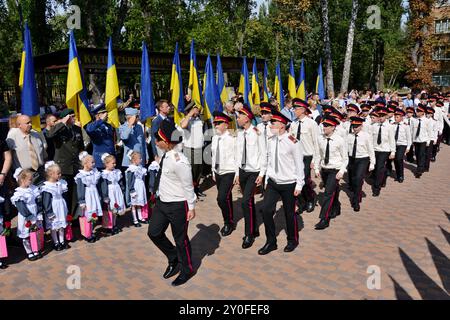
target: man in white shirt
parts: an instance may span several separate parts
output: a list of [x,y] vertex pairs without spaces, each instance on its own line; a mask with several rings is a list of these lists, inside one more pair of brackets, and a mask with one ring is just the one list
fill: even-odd
[[238,119],[238,125],[243,129],[238,131],[237,142],[237,163],[238,168],[236,171],[235,184],[239,183],[241,191],[243,195],[242,202],[242,209],[244,214],[245,226],[245,235],[243,239],[242,248],[246,249],[251,247],[255,239],[259,234],[258,227],[256,221],[256,212],[254,194],[257,186],[261,185],[266,171],[267,159],[265,144],[265,139],[262,133],[255,127],[251,123],[255,117],[248,105],[245,105],[240,109]]
[[281,196],[283,207],[286,223],[287,243],[284,252],[292,252],[299,244],[297,215],[295,213],[295,200],[300,194],[304,184],[304,173],[302,152],[298,145],[299,141],[287,132],[286,127],[290,120],[280,112],[274,110],[272,114],[271,124],[271,128],[273,135],[269,140],[269,159],[266,176],[267,186],[264,198],[263,218],[266,236],[266,243],[257,253],[263,255],[277,249],[277,241],[275,231],[275,223],[273,218],[278,200]]
[[324,116],[322,120],[323,129],[323,133],[319,138],[319,156],[314,166],[316,176],[321,177],[325,189],[319,217],[320,221],[315,226],[315,230],[321,230],[328,227],[331,219],[340,215],[341,207],[339,200],[339,182],[345,174],[348,163],[348,157],[347,144],[345,140],[334,131],[339,122],[334,117],[328,116]]
[[412,139],[415,149],[415,153],[417,162],[417,166],[415,174],[415,178],[420,178],[425,171],[426,157],[426,147],[430,145],[432,130],[429,120],[425,117],[426,109],[426,105],[419,103],[416,110],[417,118],[411,118],[411,127]]
[[371,134],[372,134],[376,160],[376,164],[374,172],[374,182],[372,188],[374,198],[375,197],[379,196],[382,187],[385,187],[387,178],[386,162],[390,159],[394,159],[396,148],[394,134],[392,127],[387,120],[387,108],[379,107],[375,110],[379,116],[378,123],[373,124]]
[[396,142],[396,150],[394,162],[396,176],[396,180],[400,183],[403,183],[404,179],[404,160],[405,156],[409,151],[411,147],[412,143],[411,130],[409,125],[405,124],[404,119],[406,112],[403,110],[398,108],[395,112],[395,122],[392,124],[394,132],[394,138]]
[[448,94],[443,102],[442,110],[443,114],[444,125],[443,136],[442,140],[445,144],[450,145],[450,107],[449,109],[450,103],[450,93],[446,93]]
[[375,166],[375,155],[372,136],[368,133],[362,130],[364,125],[364,119],[360,117],[351,117],[350,119],[352,128],[352,132],[347,136],[347,143],[349,155],[348,174],[350,189],[353,193],[351,200],[351,205],[355,212],[360,211],[360,205],[362,198],[362,189],[367,170],[372,171]]
[[312,185],[311,174],[311,169],[314,169],[314,164],[318,160],[313,158],[318,156],[318,147],[319,127],[315,121],[308,116],[311,112],[307,103],[307,102],[296,97],[293,101],[293,107],[296,119],[291,125],[289,129],[290,134],[298,140],[297,146],[301,149],[303,156],[305,183],[301,195],[298,199],[299,207],[298,213],[301,213],[304,209],[309,213],[313,211],[315,206],[315,193]]
[[[268,151],[267,147],[269,139],[273,136],[273,134],[270,129],[270,121],[272,117],[272,112],[273,108],[271,104],[267,102],[261,102],[260,106],[261,118],[262,120],[256,127],[263,135],[265,138],[266,156],[268,155]],[[264,191],[264,184],[262,184],[261,187],[263,191],[261,195],[262,198]],[[266,159],[268,159],[267,156]]]
[[234,119],[221,112],[215,111],[213,114],[213,122],[216,134],[213,136],[211,145],[212,155],[212,175],[213,179],[216,183],[218,195],[217,196],[217,202],[221,210],[224,222],[224,226],[220,231],[223,237],[231,234],[235,227],[234,223],[232,191],[234,184],[235,173],[237,169],[236,152],[236,133],[233,129],[228,129]]
[[180,126],[184,133],[183,142],[183,152],[186,156],[191,164],[194,189],[197,197],[203,197],[207,195],[200,191],[199,184],[203,168],[203,156],[204,134],[203,126],[204,124],[200,117],[200,106],[198,106],[193,102],[192,102],[186,106],[184,111],[186,115],[180,122]]
[[[167,279],[177,274],[178,270],[177,266],[180,261],[181,271],[179,275],[172,283],[173,286],[178,286],[183,284],[189,280],[195,273],[192,264],[192,253],[190,243],[188,236],[188,225],[189,221],[195,218],[195,209],[196,197],[192,183],[191,165],[185,155],[173,149],[182,140],[181,136],[173,123],[166,121],[161,121],[159,130],[155,134],[157,146],[165,151],[160,163],[160,168],[156,178],[154,190],[158,197],[149,222],[148,236],[167,258],[169,263],[163,277]],[[175,247],[167,237],[165,232],[170,224],[175,243]]]
[[[415,108],[411,106],[412,107],[407,107],[405,111],[406,111],[406,116],[404,119],[404,123],[409,126],[410,130],[411,130],[412,121],[414,121],[415,112]],[[406,161],[410,163],[414,163],[414,148],[412,145],[406,155]],[[411,135],[411,140],[412,138],[412,133]]]
[[438,120],[434,119],[435,114],[435,110],[432,106],[428,106],[426,110],[426,117],[428,118],[430,125],[431,129],[430,142],[429,146],[427,146],[426,150],[425,171],[425,172],[429,172],[430,164],[431,161],[433,157],[434,148],[437,146],[439,133],[438,134],[439,129],[439,125]]

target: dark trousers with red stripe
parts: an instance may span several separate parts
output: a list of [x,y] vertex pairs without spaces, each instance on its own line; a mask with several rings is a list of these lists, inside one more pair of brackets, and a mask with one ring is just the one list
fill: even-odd
[[407,146],[403,145],[397,145],[396,148],[396,152],[394,160],[394,164],[396,173],[396,177],[397,179],[402,178],[404,178],[404,159]]
[[[181,271],[186,274],[193,272],[192,261],[191,262],[192,253],[189,239],[187,234],[188,226],[187,216],[188,206],[186,201],[178,202],[163,202],[158,198],[149,222],[148,236],[159,249],[165,254],[168,259],[169,263],[173,263],[178,260],[181,266]],[[170,224],[174,240],[175,240],[175,247],[167,237],[165,233],[169,225]]]
[[386,164],[389,159],[390,152],[383,152],[375,151],[376,162],[375,166],[374,175],[373,191],[380,191],[383,184],[386,180],[387,179],[386,168]]
[[294,243],[298,244],[298,227],[297,216],[295,213],[295,198],[294,193],[296,184],[277,184],[269,178],[264,198],[263,209],[263,219],[267,241],[270,244],[276,244],[277,242],[275,232],[274,214],[276,209],[276,204],[281,196],[286,222],[287,243]]
[[314,156],[304,156],[303,158],[304,166],[305,184],[302,189],[301,195],[297,198],[300,206],[305,202],[312,202],[314,201],[315,193],[312,186],[311,173],[311,168],[310,168],[313,157]]
[[430,141],[429,147],[428,145],[426,148],[425,166],[425,170],[429,171],[431,159],[433,155],[434,141]]
[[349,157],[348,172],[348,179],[353,191],[353,194],[351,198],[351,202],[352,206],[354,206],[360,203],[362,198],[362,189],[370,161],[370,157],[361,158],[357,158]]
[[425,172],[426,158],[426,142],[422,142],[422,143],[415,142],[414,144],[416,157],[417,159],[417,167],[416,172],[417,174],[421,174]]
[[225,224],[234,224],[233,217],[233,203],[232,196],[233,182],[235,175],[235,173],[222,174],[224,175],[215,174],[216,184],[218,191],[217,198],[217,202],[221,210]]
[[242,208],[244,216],[245,224],[245,236],[253,236],[257,230],[256,215],[256,211],[254,195],[256,190],[256,186],[255,182],[260,172],[249,172],[239,169],[239,181],[241,189],[243,194],[242,203]]
[[340,190],[339,186],[339,182],[336,178],[336,174],[338,173],[338,169],[321,169],[321,176],[325,190],[324,192],[321,209],[320,213],[319,218],[328,220],[336,216],[340,209],[341,205],[339,201],[339,194]]

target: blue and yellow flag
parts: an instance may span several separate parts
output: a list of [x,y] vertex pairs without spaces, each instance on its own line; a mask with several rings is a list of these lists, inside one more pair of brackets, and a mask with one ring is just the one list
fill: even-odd
[[263,82],[263,97],[262,101],[264,102],[268,102],[269,100],[268,82],[268,74],[267,61],[265,61],[264,65]]
[[249,82],[249,77],[247,65],[246,61],[246,57],[243,57],[243,62],[240,76],[239,89],[239,93],[242,93],[244,101],[248,106],[252,107],[253,104],[252,99],[252,95]]
[[89,106],[86,89],[84,85],[83,72],[82,74],[81,64],[78,58],[77,50],[73,30],[70,33],[69,54],[68,73],[67,77],[66,100],[67,107],[74,110],[77,121],[79,121],[82,127],[92,121],[88,108]]
[[108,121],[114,128],[118,128],[120,125],[117,106],[117,98],[120,94],[119,90],[119,86],[116,67],[114,58],[112,50],[112,39],[110,36],[108,46],[108,60],[106,80],[105,101],[106,108],[108,112]]
[[316,93],[318,93],[320,100],[326,99],[325,98],[325,94],[323,78],[322,65],[322,61],[320,58],[320,62],[318,70],[318,74],[316,82]]
[[19,81],[19,85],[21,89],[21,113],[30,117],[32,121],[32,125],[33,129],[40,132],[41,131],[40,120],[40,108],[38,104],[38,97],[37,93],[32,50],[32,45],[30,33],[27,22],[26,22],[24,33],[24,46],[23,48],[21,65]]
[[178,43],[176,43],[176,46],[173,60],[172,69],[170,88],[171,94],[171,102],[174,106],[174,120],[177,125],[179,125],[181,120],[184,116],[183,112],[185,107],[184,103],[184,99],[182,86],[181,69],[179,56],[178,49]]
[[276,97],[279,107],[280,110],[284,108],[284,93],[283,89],[282,84],[281,72],[279,62],[277,62],[276,69],[276,73],[274,89],[274,96]]
[[296,90],[295,73],[293,61],[293,58],[291,58],[290,61],[290,65],[288,79],[288,94],[291,99],[295,98],[296,96]]
[[223,112],[223,107],[216,82],[212,64],[209,53],[208,55],[206,65],[206,71],[205,92],[204,96],[205,104],[205,109],[208,109],[211,115],[215,111]]
[[144,122],[151,117],[156,115],[155,105],[152,84],[149,59],[147,48],[145,41],[143,41],[142,46],[142,51],[141,74],[141,85],[140,108],[140,119]]
[[299,98],[303,100],[306,100],[306,93],[305,76],[304,61],[302,57],[300,72],[299,79],[299,86],[297,90],[297,98]]
[[255,104],[259,105],[261,102],[260,95],[260,91],[258,75],[256,60],[256,57],[254,57],[254,60],[252,72],[252,98],[253,104]]
[[229,100],[225,85],[224,75],[223,71],[219,54],[217,54],[217,62],[216,66],[217,76],[217,84],[222,104],[224,104]]
[[[194,38],[191,42],[190,53],[190,61],[189,80],[188,87],[190,91],[190,95],[192,100],[196,105],[201,106],[203,105],[202,89],[200,84],[199,75],[196,62],[196,57],[194,45]],[[211,118],[211,115],[207,109],[204,112],[204,120],[207,120]]]

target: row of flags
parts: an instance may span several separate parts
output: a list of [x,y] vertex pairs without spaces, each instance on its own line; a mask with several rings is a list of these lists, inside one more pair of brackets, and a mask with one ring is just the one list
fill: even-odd
[[[200,80],[196,60],[194,39],[191,44],[188,90],[192,100],[195,104],[204,108],[204,120],[211,120],[213,111],[223,111],[223,106],[228,99],[220,56],[217,55],[216,72],[215,74],[210,55],[207,58],[203,80],[203,87]],[[78,56],[74,34],[71,30],[69,44],[69,58],[66,91],[66,101],[67,107],[73,109],[77,120],[84,126],[93,120],[89,111],[89,102],[80,60]],[[21,99],[22,113],[31,117],[34,129],[40,132],[40,109],[38,103],[30,32],[27,23],[24,30],[24,44],[19,81],[19,85],[22,91]],[[260,86],[255,56],[250,84],[246,58],[244,56],[241,71],[239,86],[239,92],[243,94],[244,102],[250,106],[269,100],[267,61],[264,64],[262,86]],[[112,47],[112,39],[109,37],[108,48],[108,59],[106,79],[105,103],[108,114],[108,122],[117,129],[120,125],[117,106],[117,100],[120,94],[116,67]],[[142,44],[140,117],[143,123],[156,115],[155,105],[148,52],[145,40]],[[178,125],[183,117],[185,105],[184,94],[178,43],[176,43],[173,61],[170,86],[171,96],[171,102],[174,106],[174,120]],[[305,74],[303,58],[301,65],[297,87],[293,62],[291,58],[288,79],[288,96],[292,98],[296,97],[306,99]],[[284,94],[280,66],[277,61],[273,95],[278,102],[281,110],[284,106]],[[321,99],[325,99],[323,80],[322,67],[320,62],[316,84],[316,89]]]

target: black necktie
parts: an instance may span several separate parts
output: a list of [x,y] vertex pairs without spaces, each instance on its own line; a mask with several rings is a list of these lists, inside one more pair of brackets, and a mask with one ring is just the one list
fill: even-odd
[[348,134],[349,133],[351,133],[352,129],[352,127],[350,123]]
[[267,138],[267,123],[268,122],[264,123],[264,137]]
[[275,173],[277,173],[279,169],[278,166],[278,151],[279,139],[280,138],[276,137],[276,141],[275,156]]
[[299,119],[298,124],[298,126],[296,139],[299,140],[300,140],[301,130],[301,122]]
[[382,132],[381,134],[382,130],[382,124],[380,124],[378,135],[377,140],[377,144],[381,144],[382,140]]
[[246,153],[247,153],[246,146],[247,146],[246,135],[247,135],[245,131],[244,132],[244,138],[243,153],[241,161],[241,166],[244,170],[245,169],[246,161],[247,160]]
[[217,143],[216,150],[215,166],[215,170],[217,174],[219,172],[220,156],[220,142],[221,138],[219,138]]
[[417,119],[419,120],[419,123],[416,134],[416,138],[418,138],[420,133],[421,125],[421,119]]
[[154,191],[156,193],[158,191],[160,183],[162,173],[163,163],[166,156],[166,152],[163,156],[159,165],[160,167],[157,175],[155,180]]
[[354,144],[353,147],[352,154],[352,158],[356,158],[357,144],[357,134],[355,134]]
[[329,163],[329,152],[330,154],[329,148],[329,144],[330,138],[327,138],[327,143],[326,147],[325,156],[324,163],[327,164]]
[[400,123],[398,123],[397,126],[395,136],[395,141],[397,142],[399,134]]

